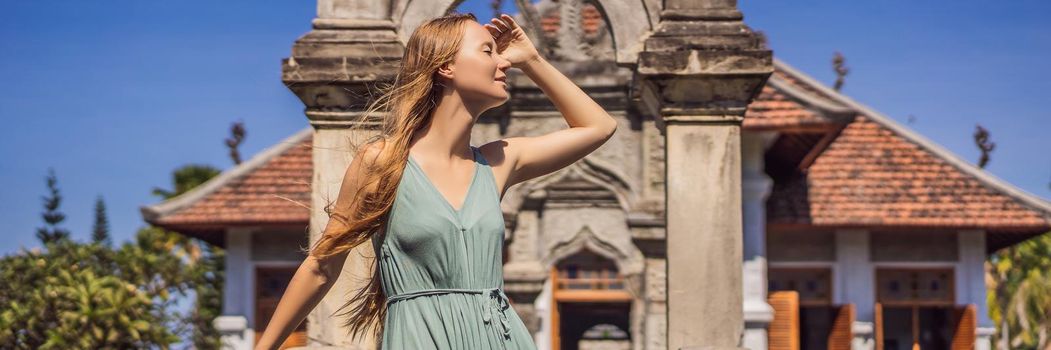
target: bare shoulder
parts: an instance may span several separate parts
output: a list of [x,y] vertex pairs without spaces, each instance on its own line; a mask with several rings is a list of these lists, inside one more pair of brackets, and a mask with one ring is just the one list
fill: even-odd
[[384,151],[386,143],[384,139],[379,139],[367,142],[359,146],[357,150],[353,162],[355,167],[363,169],[370,169],[377,161],[380,158]]
[[372,168],[382,153],[385,145],[384,140],[371,141],[360,145],[354,150],[354,157],[347,166],[343,180],[343,188],[356,190],[363,184],[362,181],[366,171]]
[[362,157],[362,158],[368,162],[374,162],[377,157],[382,153],[385,147],[386,141],[383,139],[377,139],[377,140],[365,143],[361,147],[359,153]]

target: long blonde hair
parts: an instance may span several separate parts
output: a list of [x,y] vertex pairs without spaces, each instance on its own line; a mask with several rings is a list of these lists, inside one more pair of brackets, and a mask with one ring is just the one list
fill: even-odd
[[[367,110],[351,128],[364,128],[369,115],[378,110],[385,112],[381,133],[365,141],[366,147],[378,143],[382,145],[374,163],[363,169],[361,190],[375,184],[377,190],[354,196],[354,200],[361,198],[354,212],[339,212],[330,210],[331,202],[324,208],[330,219],[340,220],[347,229],[322,235],[308,253],[319,260],[351,250],[372,238],[382,239],[386,224],[409,152],[409,142],[417,132],[429,124],[434,110],[441,96],[443,87],[436,78],[438,68],[454,60],[461,46],[467,20],[478,21],[474,14],[450,12],[443,16],[429,20],[415,29],[408,40],[398,73],[393,83],[382,88],[382,95],[372,102]],[[367,284],[356,292],[339,310],[350,309],[339,316],[349,315],[342,326],[348,327],[353,339],[363,335],[366,329],[372,329],[377,342],[381,340],[386,312],[386,297],[383,293],[379,267],[373,258],[373,273]],[[361,147],[351,146],[361,157]]]

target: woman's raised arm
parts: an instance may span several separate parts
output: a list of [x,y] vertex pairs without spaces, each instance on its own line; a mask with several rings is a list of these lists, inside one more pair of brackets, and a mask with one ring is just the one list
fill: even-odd
[[529,137],[524,136],[504,138],[482,146],[487,149],[491,147],[502,148],[496,158],[509,165],[508,175],[501,192],[513,185],[564,168],[591,153],[611,138],[617,128],[617,121],[570,79],[559,71],[538,53],[522,28],[508,15],[502,13],[499,19],[495,18],[485,26],[495,38],[499,53],[512,62],[512,66],[521,69],[549,98],[563,116],[569,128]]

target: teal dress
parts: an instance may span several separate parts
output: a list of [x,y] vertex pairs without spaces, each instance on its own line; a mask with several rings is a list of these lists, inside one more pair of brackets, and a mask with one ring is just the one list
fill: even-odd
[[504,221],[500,206],[500,198],[492,170],[478,148],[471,145],[475,167],[462,207],[458,211],[445,199],[410,155],[399,185],[383,239],[373,241],[374,247],[381,257],[379,263],[383,291],[387,297],[387,311],[381,343],[383,350],[434,349],[448,350],[471,349],[536,349],[535,342],[503,292],[502,251],[504,240]]

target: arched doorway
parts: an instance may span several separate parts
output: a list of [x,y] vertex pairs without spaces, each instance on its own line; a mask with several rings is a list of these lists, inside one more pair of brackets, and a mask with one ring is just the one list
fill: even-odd
[[632,296],[614,262],[585,248],[575,254],[563,259],[551,268],[552,296],[552,349],[570,350],[603,349],[631,349],[630,315]]

